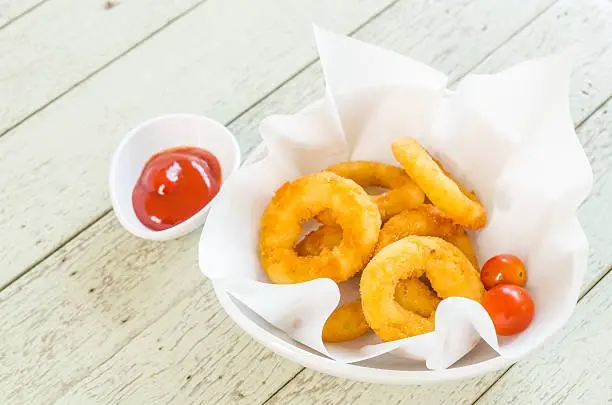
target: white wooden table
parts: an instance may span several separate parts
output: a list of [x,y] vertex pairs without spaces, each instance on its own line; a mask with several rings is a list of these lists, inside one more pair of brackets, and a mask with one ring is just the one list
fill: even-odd
[[[0,0],[0,395],[0,404],[480,404],[612,404],[612,352],[609,332],[612,321],[612,132],[612,4],[607,0],[440,0],[181,0],[167,1],[145,0]],[[204,113],[226,123],[238,137],[244,156],[259,142],[257,124],[270,113],[289,113],[322,95],[323,83],[311,31],[311,22],[404,53],[435,66],[457,80],[471,72],[492,72],[520,61],[559,50],[577,41],[583,45],[573,73],[571,110],[578,132],[593,167],[596,187],[579,212],[591,244],[589,267],[576,313],[566,327],[530,358],[502,371],[472,380],[420,387],[393,387],[351,382],[316,373],[277,356],[250,339],[227,318],[196,264],[197,233],[165,244],[142,241],[124,232],[111,211],[106,182],[109,159],[122,134],[144,119],[172,111]]]

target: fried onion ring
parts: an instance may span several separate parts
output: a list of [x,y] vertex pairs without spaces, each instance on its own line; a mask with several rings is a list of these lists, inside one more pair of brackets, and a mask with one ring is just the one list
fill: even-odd
[[375,254],[388,245],[407,236],[413,235],[422,236],[434,236],[442,238],[459,248],[466,256],[475,268],[479,268],[475,254],[471,243],[465,231],[460,225],[456,224],[442,211],[433,205],[428,204],[424,204],[416,208],[407,210],[393,217],[386,222],[380,232],[378,242],[375,250]]
[[322,337],[323,341],[332,343],[337,342],[341,342],[353,340],[363,335],[368,332],[370,328],[365,319],[361,306],[361,299],[344,305],[334,310],[324,325],[322,333]]
[[445,173],[441,167],[417,141],[408,137],[402,137],[395,140],[392,144],[392,150],[393,154],[416,184],[423,190],[430,201],[442,210],[457,223],[471,229],[481,229],[486,223],[486,213],[480,201],[471,193],[465,193],[461,187]]
[[[288,182],[278,189],[263,214],[261,221],[259,248],[261,265],[271,281],[278,284],[297,283],[319,278],[330,278],[337,282],[345,281],[363,269],[370,258],[377,242],[381,224],[380,212],[364,190],[353,181],[329,172],[321,172],[302,177],[292,182]],[[331,249],[325,249],[319,255],[299,257],[293,247],[300,236],[303,223],[327,209],[331,209],[338,224],[342,229],[342,240],[339,245]]]
[[[403,170],[398,167],[381,163],[368,161],[349,161],[330,166],[326,170],[352,180],[364,187],[377,187],[388,188],[386,192],[371,197],[378,207],[380,211],[383,223],[391,217],[406,209],[418,206],[424,202],[425,195]],[[341,228],[338,227],[332,211],[326,209],[316,217],[318,221],[326,225],[309,234],[296,246],[296,250],[300,256],[317,255],[324,245],[330,249],[341,242]]]
[[[327,342],[336,342],[349,341],[361,336],[371,330],[365,321],[359,300],[359,305],[355,303],[346,304],[336,309],[326,321],[323,332],[323,340]],[[422,316],[429,318],[441,300],[432,290],[429,286],[420,280],[414,279],[399,280],[395,293],[396,300],[406,310],[415,312]],[[295,248],[299,256],[318,255],[325,249],[330,249],[339,244],[342,238],[342,230],[337,226],[322,226],[305,237]],[[388,235],[389,237],[398,235],[397,239],[389,240],[385,245],[410,234],[402,234],[409,228],[402,222],[400,230],[402,233],[395,233]],[[422,211],[428,211],[430,207],[432,214],[438,214],[445,218],[441,212],[432,206],[424,207]],[[387,224],[393,221],[392,226],[399,225],[395,215]],[[453,224],[452,228],[463,232],[459,226]],[[382,229],[379,238],[379,244],[382,237]],[[362,327],[365,322],[366,328]],[[382,227],[383,231],[387,225]],[[470,243],[468,238],[466,243]]]
[[481,301],[485,291],[477,271],[462,252],[456,247],[440,238],[420,236],[408,236],[385,247],[367,265],[363,272],[360,283],[362,307],[366,320],[375,333],[384,341],[391,341],[430,332],[434,329],[435,311],[430,317],[425,317],[415,312],[404,309],[395,299],[395,292],[400,279],[417,279],[425,274],[439,297],[445,298],[453,296],[459,296]]
[[[389,190],[380,194],[371,197],[379,208],[383,223],[392,216],[406,209],[417,206],[423,203],[425,197],[423,192],[411,179],[402,168],[377,162],[367,161],[347,161],[330,166],[326,170],[352,180],[363,187],[381,187]],[[336,222],[328,210],[316,217],[319,222],[328,225],[332,225]]]
[[[363,335],[368,332],[370,328],[365,318],[361,305],[361,299],[344,305],[334,310],[324,325],[322,337],[323,341],[333,343],[353,340]],[[414,312],[422,316],[427,317],[431,316],[434,312],[441,300],[427,285],[420,280],[416,279],[403,279],[398,282],[395,292],[395,299],[405,310]]]

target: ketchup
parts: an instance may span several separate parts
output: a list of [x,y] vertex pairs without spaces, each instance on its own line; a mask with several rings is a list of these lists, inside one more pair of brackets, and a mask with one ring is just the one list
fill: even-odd
[[147,228],[157,231],[168,229],[186,220],[195,214],[213,199],[219,191],[222,180],[221,166],[217,158],[209,151],[194,147],[179,147],[162,151],[152,156],[145,165],[132,193],[132,202],[135,213],[138,218]]

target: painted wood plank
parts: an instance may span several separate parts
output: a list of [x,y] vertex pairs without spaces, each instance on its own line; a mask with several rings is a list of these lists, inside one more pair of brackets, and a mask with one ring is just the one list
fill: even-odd
[[[20,280],[0,293],[0,328],[3,332],[0,350],[0,389],[4,404],[51,404],[76,381],[90,374],[95,367],[110,357],[141,331],[190,294],[202,287],[204,280],[197,267],[197,234],[167,243],[151,243],[137,239],[123,231],[113,217],[109,216],[99,222]],[[208,316],[214,316],[216,309]]]
[[[218,310],[214,294],[208,283],[172,309],[154,326],[147,329],[122,350],[87,376],[84,381],[72,387],[56,404],[92,404],[145,403],[152,404],[261,404],[302,368],[298,365],[282,358],[256,344],[233,323],[223,312]],[[137,359],[132,348],[141,347]],[[174,326],[169,328],[156,325]]]
[[[38,399],[49,402],[65,393],[71,398],[81,398],[85,384],[100,398],[108,398],[104,393],[118,390],[138,373],[126,377],[129,366],[148,375],[154,375],[167,367],[176,367],[163,362],[157,364],[139,350],[158,350],[151,340],[136,335],[144,329],[148,333],[169,333],[182,328],[183,316],[164,316],[180,299],[203,287],[204,279],[195,268],[197,235],[190,235],[180,240],[161,244],[143,242],[124,233],[110,214],[0,294],[0,326],[13,331],[3,346],[4,371],[0,367],[0,390],[11,393],[10,402],[21,403]],[[460,20],[456,15],[449,17],[441,32],[428,19],[414,19],[423,38],[438,35],[445,37],[448,30],[470,25],[474,16],[490,16],[491,4],[484,0],[479,2],[481,9],[473,9]],[[500,24],[500,31],[493,30],[500,43],[533,16],[524,8],[524,13],[514,15],[513,24]],[[390,25],[407,13],[416,12],[413,1],[410,6],[402,3],[380,16],[382,26]],[[297,370],[293,364],[275,357],[274,363],[290,371],[282,376],[266,379],[280,386]],[[223,384],[239,385],[261,383],[248,369]],[[235,370],[244,367],[243,359],[229,356],[221,357],[216,367]],[[101,362],[112,367],[93,383],[88,377],[72,389],[73,384],[87,376],[99,375],[92,369]],[[490,51],[484,43],[470,59],[460,62],[474,65]],[[194,346],[193,340],[176,338],[180,342],[173,352],[184,353]],[[296,105],[306,104],[309,94],[298,90],[286,97],[287,103],[304,96]],[[209,318],[222,315],[215,299],[209,298],[206,305],[215,305],[215,310],[206,310],[202,316]],[[263,356],[270,352],[250,340],[248,352]],[[179,380],[170,380],[163,388],[173,393],[180,389]],[[156,381],[140,379],[138,384],[157,392],[157,388],[148,386]],[[196,369],[197,359],[181,364],[189,371]],[[408,37],[402,33],[386,39],[390,41],[405,41]],[[246,398],[263,396],[263,392],[249,391]],[[263,116],[250,117],[254,122],[241,127],[254,126]],[[135,344],[116,354],[124,344],[131,341]],[[203,337],[210,329],[197,329],[197,335]],[[187,392],[179,392],[180,397],[190,399]],[[385,38],[371,39],[385,45]],[[203,377],[194,374],[191,378],[197,381]],[[238,122],[230,128],[235,131],[239,126]],[[458,1],[453,6],[461,8],[462,3]],[[60,376],[52,370],[63,370]],[[132,395],[143,394],[139,390]]]
[[[581,404],[609,404],[612,400],[612,351],[609,332],[612,319],[612,273],[609,274],[584,297],[570,322],[541,349],[528,359],[517,364],[492,387],[476,404],[480,405],[499,405],[516,403],[568,405]],[[608,175],[606,181],[612,186],[612,176]]]
[[311,30],[312,19],[339,32],[350,32],[393,0],[369,0],[329,2],[322,0],[259,1],[256,8],[250,0],[208,0],[195,10],[151,39],[0,139],[0,173],[11,173],[0,177],[0,220],[4,231],[11,235],[0,252],[0,286],[4,285],[101,215],[110,207],[107,188],[107,174],[110,157],[120,138],[132,127],[149,117],[177,111],[207,114],[223,122],[228,120],[259,99],[315,56]]
[[0,31],[0,96],[0,135],[33,113],[112,60],[163,28],[205,0],[176,0],[159,2],[154,0],[135,0],[116,2],[116,6],[109,8],[105,6],[105,1],[50,0]]
[[473,379],[462,381],[420,386],[394,386],[364,383],[336,378],[305,369],[269,400],[265,405],[323,404],[330,405],[335,404],[368,405],[376,403],[387,405],[420,404],[432,405],[437,404],[470,405],[478,395],[494,382],[499,373],[493,373],[482,379]]
[[0,0],[0,29],[7,25],[15,19],[19,18],[30,10],[32,10],[37,6],[47,0]]
[[579,128],[578,134],[593,168],[594,180],[594,186],[590,196],[578,211],[578,217],[586,233],[590,245],[589,264],[589,270],[586,274],[583,284],[583,291],[590,289],[601,277],[603,271],[612,265],[612,252],[609,248],[612,244],[612,231],[609,226],[612,222],[612,180],[610,176],[612,169],[612,99],[604,105]]
[[575,121],[579,122],[606,100],[612,91],[612,70],[604,68],[612,63],[612,22],[612,3],[606,0],[598,0],[580,1],[564,0],[540,17],[538,24],[532,24],[483,62],[475,71],[480,72],[499,71],[512,63],[502,56],[507,53],[517,54],[526,59],[538,57],[563,50],[576,45],[576,54],[571,85],[571,111]]

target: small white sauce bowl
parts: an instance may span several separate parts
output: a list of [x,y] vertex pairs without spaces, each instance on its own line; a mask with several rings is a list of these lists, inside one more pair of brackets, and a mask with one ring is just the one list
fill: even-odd
[[202,225],[214,199],[189,219],[168,229],[160,231],[151,230],[142,224],[135,214],[132,203],[132,191],[147,161],[155,154],[167,149],[178,147],[197,147],[208,150],[216,156],[221,166],[223,184],[239,166],[241,160],[239,147],[235,138],[225,126],[204,116],[185,114],[173,114],[159,117],[146,121],[130,131],[119,144],[112,159],[109,178],[110,193],[113,209],[122,226],[131,233],[141,238],[160,241],[174,239],[191,232]]

